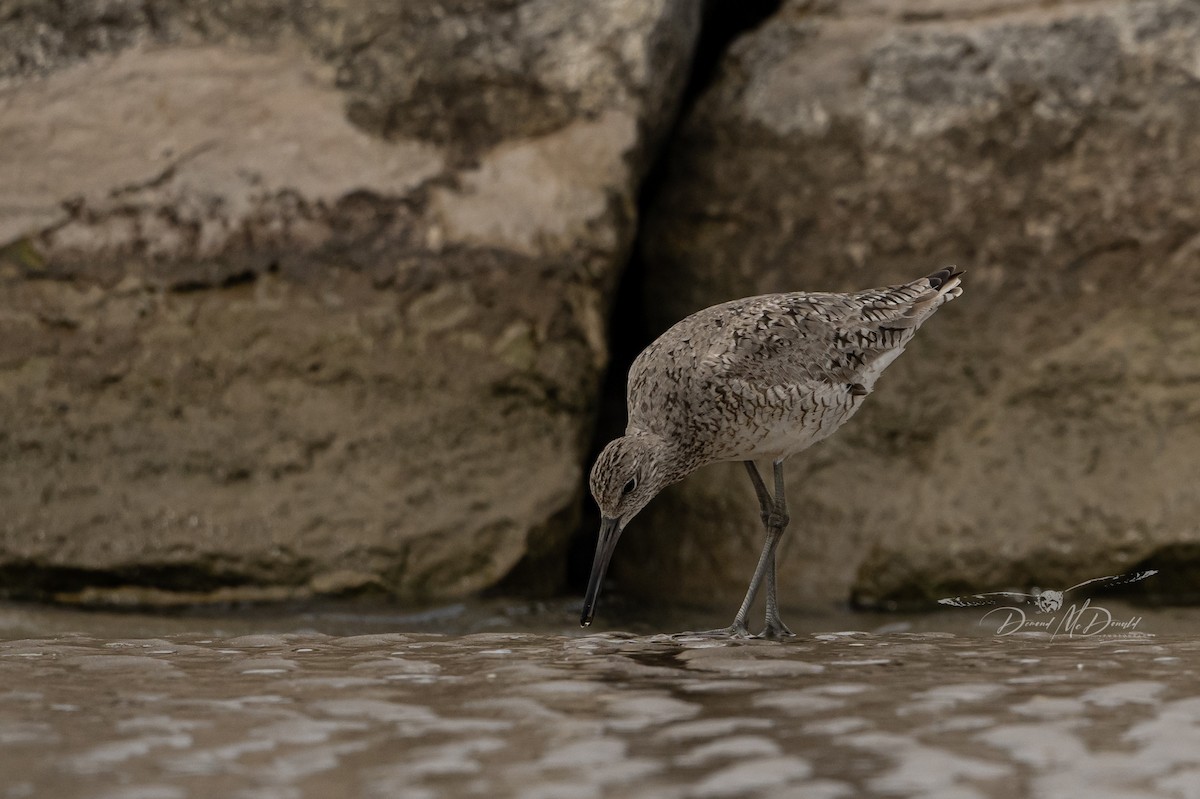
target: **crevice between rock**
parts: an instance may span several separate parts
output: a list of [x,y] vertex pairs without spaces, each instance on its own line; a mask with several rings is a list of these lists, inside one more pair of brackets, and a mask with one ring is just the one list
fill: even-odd
[[[595,432],[585,465],[584,500],[580,527],[569,543],[566,561],[566,581],[570,591],[580,591],[586,584],[599,521],[585,480],[595,457],[607,442],[623,432],[625,421],[625,386],[628,370],[635,358],[661,331],[653,330],[646,309],[644,256],[645,212],[654,202],[666,178],[666,156],[682,122],[698,100],[715,81],[724,55],[735,40],[758,27],[779,10],[783,0],[746,0],[742,2],[727,0],[705,0],[703,20],[693,61],[674,117],[639,187],[637,206],[637,229],[628,262],[622,271],[609,319],[609,343],[610,359],[601,390]],[[619,574],[619,564],[613,570]]]

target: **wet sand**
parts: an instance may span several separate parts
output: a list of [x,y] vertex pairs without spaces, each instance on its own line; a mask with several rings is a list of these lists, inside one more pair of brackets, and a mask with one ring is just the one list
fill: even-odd
[[[1193,611],[1147,617],[1139,634],[1108,637],[1019,632],[1004,636],[966,630],[979,614],[961,616],[965,629],[942,633],[905,620],[911,632],[806,632],[786,643],[613,633],[510,632],[329,634],[315,630],[242,634],[197,632],[210,622],[193,618],[157,620],[163,627],[192,626],[150,637],[116,636],[110,624],[153,626],[155,617],[84,615],[0,606],[0,799],[28,797],[159,799],[183,797],[705,797],[1188,797],[1200,794],[1200,641],[1179,633],[1200,619]],[[291,625],[338,626],[353,617],[317,616],[291,619]],[[82,634],[56,631],[68,619],[98,628]],[[555,626],[568,611],[559,608],[530,626]],[[53,634],[14,636],[32,621]],[[226,624],[271,627],[261,619],[232,618]],[[850,617],[862,621],[888,622],[888,617]]]

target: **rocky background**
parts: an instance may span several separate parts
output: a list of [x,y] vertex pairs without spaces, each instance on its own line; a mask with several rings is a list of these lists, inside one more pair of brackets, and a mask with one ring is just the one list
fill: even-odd
[[[1146,588],[1171,599],[1193,599],[1200,568],[1200,242],[1200,6],[1192,0],[1050,3],[950,0],[802,0],[740,4],[718,0],[432,0],[423,4],[370,0],[80,0],[0,0],[0,593],[77,602],[180,603],[368,594],[425,602],[492,591],[552,592],[569,588],[571,547],[584,560],[595,536],[583,490],[590,454],[623,426],[623,372],[638,349],[684,314],[730,297],[788,289],[845,290],[904,281],[951,262],[966,270],[965,294],[926,326],[854,421],[790,466],[793,525],[780,567],[783,602],[893,607],[966,591],[1067,584],[1148,564],[1163,570]],[[754,499],[740,466],[712,466],[665,493],[629,529],[614,561],[613,577],[627,593],[703,601],[741,595],[762,542]]]

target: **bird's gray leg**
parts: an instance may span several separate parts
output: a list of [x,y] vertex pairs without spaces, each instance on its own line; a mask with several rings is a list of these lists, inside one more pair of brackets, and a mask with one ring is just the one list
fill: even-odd
[[748,460],[743,462],[751,479],[757,497],[760,504],[760,509],[762,516],[762,521],[765,526],[768,522],[769,514],[774,504],[774,500],[766,487],[756,466],[753,461]]
[[[744,599],[736,615],[733,623],[726,631],[734,636],[748,636],[747,617],[763,579],[764,575],[768,575],[768,627],[770,627],[771,613],[778,622],[778,613],[775,603],[774,595],[775,549],[782,530],[786,525],[786,506],[784,510],[784,522],[782,526],[776,524],[776,502],[767,489],[753,461],[746,460],[744,464],[750,477],[760,504],[761,516],[766,532],[766,541]],[[776,472],[776,482],[777,490],[782,484],[782,473],[777,465]]]
[[[776,561],[775,552],[777,545],[789,523],[789,519],[783,476],[783,461],[774,461],[775,494],[771,510],[764,521],[767,528],[768,544],[771,550],[767,576],[766,613],[765,626],[760,637],[769,638],[794,637],[794,633],[781,620],[778,608],[776,590]],[[761,478],[757,481],[761,484]]]

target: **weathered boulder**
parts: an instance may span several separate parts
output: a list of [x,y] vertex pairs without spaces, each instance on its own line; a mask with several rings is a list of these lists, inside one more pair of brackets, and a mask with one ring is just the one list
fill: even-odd
[[[658,331],[695,309],[732,297],[782,290],[845,290],[901,282],[951,262],[966,270],[963,296],[930,321],[884,377],[862,412],[835,436],[791,461],[792,529],[780,567],[781,590],[789,602],[857,601],[870,607],[1029,584],[1058,587],[1152,562],[1164,570],[1147,590],[1195,593],[1183,569],[1200,551],[1200,315],[1200,5],[1188,0],[1054,4],[849,0],[789,3],[763,26],[736,42],[672,145],[662,191],[646,217],[647,300]],[[741,595],[762,542],[756,503],[740,465],[707,469],[662,496],[628,531],[613,572],[630,588],[688,598]]]
[[578,5],[548,0],[440,0],[434,2],[239,0],[205,5],[172,0],[21,0],[0,9],[0,592],[24,595],[152,601],[298,596],[372,590],[410,599],[458,596],[495,584],[521,562],[546,564],[545,583],[561,580],[559,559],[577,513],[596,385],[606,361],[605,317],[633,233],[637,184],[672,115],[698,29],[698,6],[686,0],[609,0]]

